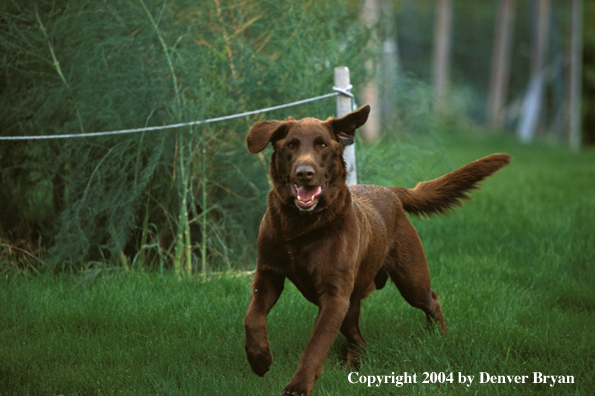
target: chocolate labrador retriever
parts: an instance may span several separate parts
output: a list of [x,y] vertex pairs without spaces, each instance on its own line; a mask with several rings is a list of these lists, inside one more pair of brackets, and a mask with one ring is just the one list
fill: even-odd
[[325,121],[310,118],[257,122],[247,135],[247,148],[252,153],[260,153],[270,142],[274,149],[270,162],[270,172],[274,185],[268,196],[268,207],[261,224],[258,242],[258,258],[247,315],[244,321],[246,338],[245,347],[249,363],[256,374],[263,377],[273,362],[266,329],[267,315],[280,296],[286,278],[295,284],[305,298],[320,307],[312,335],[300,358],[296,373],[283,391],[282,395],[310,395],[316,380],[321,374],[325,357],[340,330],[348,340],[347,365],[357,366],[359,355],[366,346],[359,328],[360,301],[375,290],[383,288],[389,276],[408,303],[425,311],[429,323],[436,320],[445,334],[447,329],[437,296],[430,286],[429,270],[418,234],[406,216],[405,211],[415,215],[443,213],[468,197],[466,193],[476,188],[477,183],[509,163],[511,157],[505,154],[497,154],[486,157],[432,181],[419,183],[414,189],[360,185],[349,187],[345,183],[347,171],[342,155],[345,147],[353,143],[355,130],[366,122],[371,107],[365,106],[339,119],[331,118]]

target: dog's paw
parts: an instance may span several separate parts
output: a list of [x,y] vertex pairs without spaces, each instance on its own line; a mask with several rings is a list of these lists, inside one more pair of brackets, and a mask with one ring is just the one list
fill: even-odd
[[247,355],[249,363],[252,369],[258,376],[263,377],[268,371],[273,361],[273,357],[271,353],[267,350],[263,352],[251,353],[247,350]]
[[349,347],[348,348],[347,358],[344,367],[345,370],[359,370],[361,366],[361,361],[364,355],[365,351],[365,346],[358,346],[354,345]]
[[283,390],[282,395],[283,396],[310,396],[312,391],[308,391],[304,389],[299,388],[298,387],[296,391],[294,388],[289,388],[289,386]]
[[282,392],[282,396],[310,396],[312,392],[313,386],[313,381],[302,380],[294,377]]
[[344,370],[358,370],[361,368],[361,364],[360,357],[351,355],[348,354],[347,359],[343,367]]

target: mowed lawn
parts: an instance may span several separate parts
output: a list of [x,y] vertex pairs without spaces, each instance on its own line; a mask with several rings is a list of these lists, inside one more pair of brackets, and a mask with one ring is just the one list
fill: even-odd
[[[425,176],[428,180],[492,152],[506,152],[514,156],[513,163],[485,182],[467,203],[447,216],[412,220],[422,239],[431,270],[432,286],[439,296],[450,332],[448,338],[426,330],[424,313],[409,306],[391,283],[363,302],[361,328],[369,346],[360,371],[342,369],[347,341],[339,334],[313,392],[318,395],[453,395],[508,395],[512,394],[595,395],[595,152],[591,150],[576,154],[560,148],[521,145],[508,139],[489,137],[453,137],[445,139],[443,149],[449,158]],[[250,274],[240,273],[178,279],[170,274],[112,271],[90,282],[79,276],[27,276],[11,271],[2,273],[0,284],[0,395],[278,395],[294,373],[300,355],[309,338],[317,311],[290,283],[269,316],[268,328],[274,362],[264,379],[252,374],[243,350],[243,319],[250,294]],[[410,383],[397,386],[406,371]]]

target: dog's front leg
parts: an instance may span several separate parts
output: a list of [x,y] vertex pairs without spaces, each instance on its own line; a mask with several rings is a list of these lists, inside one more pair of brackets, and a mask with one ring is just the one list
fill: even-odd
[[282,395],[310,396],[315,382],[321,374],[324,361],[339,331],[344,318],[349,308],[349,295],[346,296],[324,296],[320,301],[320,309],[315,324],[313,333],[305,349],[300,358],[299,364],[295,374],[283,391]]
[[269,370],[273,360],[272,354],[270,353],[269,342],[266,329],[267,319],[267,315],[278,299],[284,287],[284,276],[272,271],[264,271],[257,268],[253,281],[252,287],[252,291],[247,314],[244,320],[245,332],[245,348],[248,360],[254,372],[261,377]]

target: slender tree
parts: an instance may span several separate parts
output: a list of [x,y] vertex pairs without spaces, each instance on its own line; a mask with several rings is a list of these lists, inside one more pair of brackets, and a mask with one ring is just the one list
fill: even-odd
[[[368,120],[362,127],[362,136],[366,141],[371,142],[377,140],[380,134],[381,124],[381,113],[379,97],[379,88],[376,81],[370,79],[363,87],[361,91],[361,102],[371,106],[371,111]],[[380,0],[365,0],[361,15],[362,22],[371,29],[378,23],[380,12]],[[375,69],[378,63],[377,59],[371,58],[365,61],[365,67],[371,74],[375,74]],[[378,40],[377,35],[372,35],[372,41]],[[373,46],[377,44],[371,41],[370,45]]]
[[510,74],[511,51],[512,35],[513,37],[516,0],[500,0],[498,14],[496,21],[495,35],[492,59],[492,68],[490,82],[490,89],[488,99],[488,116],[490,125],[494,129],[502,129],[505,117],[505,107],[508,89]]
[[583,4],[582,0],[573,0],[569,3],[571,18],[571,27],[569,57],[569,67],[568,84],[569,88],[568,105],[569,144],[572,149],[579,150],[581,146],[581,116],[582,118],[581,103],[582,61],[582,45],[583,23]]
[[551,0],[536,0],[534,9],[535,17],[535,24],[534,35],[531,59],[531,76],[523,104],[523,108],[518,129],[518,135],[521,141],[526,142],[533,140],[535,134],[539,124],[540,117],[542,113],[544,91],[546,83],[546,58],[548,50],[548,40],[550,36],[550,24]]
[[441,108],[440,104],[449,90],[450,80],[450,64],[453,9],[453,0],[437,0],[436,7],[437,7],[436,18],[434,33],[433,62],[432,74],[433,86],[437,94],[438,105],[437,109]]

